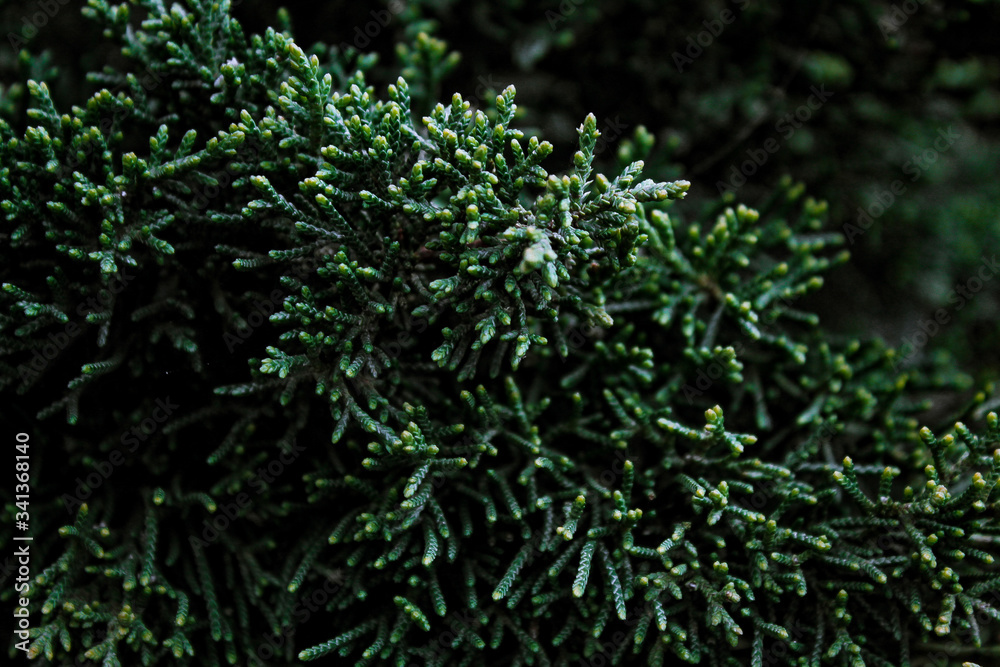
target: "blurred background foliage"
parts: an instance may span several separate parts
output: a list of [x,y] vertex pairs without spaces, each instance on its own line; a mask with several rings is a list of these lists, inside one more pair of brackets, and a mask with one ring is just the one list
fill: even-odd
[[[764,202],[782,177],[790,176],[830,204],[833,223],[848,234],[853,260],[839,269],[810,303],[831,331],[882,338],[899,346],[942,307],[951,318],[910,361],[926,355],[952,356],[979,380],[994,376],[1000,365],[997,322],[1000,305],[1000,276],[958,307],[953,290],[975,276],[982,263],[1000,250],[1000,137],[1000,1],[856,0],[785,3],[754,0],[698,0],[684,3],[655,0],[393,0],[376,2],[233,0],[234,14],[253,32],[271,26],[291,28],[303,46],[317,41],[379,55],[368,80],[381,87],[399,76],[398,49],[424,31],[446,42],[461,58],[434,90],[424,91],[424,103],[459,92],[476,106],[512,82],[517,87],[522,128],[552,141],[557,149],[547,165],[552,171],[569,164],[579,124],[588,112],[596,113],[605,139],[604,168],[645,155],[648,175],[659,180],[686,178],[694,184],[681,208],[706,206],[720,197],[719,183],[741,184],[731,196],[753,207]],[[5,117],[23,121],[26,77],[49,81],[57,103],[70,104],[100,86],[84,76],[117,58],[113,46],[93,48],[100,35],[78,14],[83,2],[33,1],[0,4],[0,27],[5,38],[0,54],[0,101]],[[895,180],[906,186],[862,234],[852,232],[861,208],[876,214]],[[955,137],[944,151],[933,148],[941,132]]]

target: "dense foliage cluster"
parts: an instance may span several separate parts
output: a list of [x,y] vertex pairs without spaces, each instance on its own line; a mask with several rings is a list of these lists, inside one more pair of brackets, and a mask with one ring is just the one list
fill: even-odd
[[[635,160],[620,139],[648,130],[657,141],[646,161],[647,171],[664,179],[687,178],[698,200],[728,191],[745,204],[762,202],[783,174],[793,174],[814,196],[829,202],[833,225],[847,236],[853,261],[836,272],[836,281],[814,300],[828,327],[854,333],[876,329],[894,343],[913,336],[915,320],[946,304],[956,282],[964,282],[1000,242],[995,208],[1000,194],[1000,68],[994,35],[986,27],[1000,22],[1000,1],[964,0],[949,3],[860,0],[793,4],[736,0],[697,0],[685,3],[650,0],[432,0],[388,1],[385,16],[366,5],[328,4],[321,8],[306,0],[285,1],[301,40],[330,39],[381,52],[384,77],[394,68],[393,45],[433,22],[435,33],[461,52],[462,62],[445,81],[444,94],[457,90],[470,99],[515,83],[524,113],[521,128],[538,128],[555,146],[555,160],[569,160],[580,118],[594,112],[608,148],[599,158]],[[932,347],[949,350],[976,374],[1000,364],[996,321],[1000,299],[990,290],[953,314],[956,322],[938,334]],[[243,0],[236,12],[262,26],[267,0]],[[941,131],[958,138],[943,152],[934,148]],[[860,210],[872,212],[862,237],[856,234]],[[906,191],[889,189],[897,179]],[[383,27],[374,16],[390,17]]]
[[[569,169],[549,172],[553,145],[520,131],[512,86],[478,109],[458,94],[438,104],[434,92],[455,61],[444,43],[422,32],[400,50],[404,74],[381,91],[367,82],[375,59],[319,43],[305,50],[283,29],[248,35],[225,2],[91,2],[84,12],[120,44],[123,64],[90,77],[101,88],[82,105],[60,110],[47,84],[31,80],[25,121],[0,120],[0,404],[21,406],[35,445],[35,558],[45,566],[30,585],[34,630],[29,653],[42,665],[77,660],[106,665],[330,664],[523,665],[633,664],[909,666],[940,647],[985,663],[997,655],[1000,612],[1000,421],[966,377],[944,363],[901,369],[897,352],[877,341],[845,340],[824,331],[806,303],[830,269],[849,259],[825,205],[788,178],[756,209],[712,197],[678,211],[690,182],[642,177],[653,139],[641,133],[621,142],[629,163],[607,176],[594,163],[602,133],[593,114],[580,122]],[[2,537],[9,543],[13,498],[5,487]]]

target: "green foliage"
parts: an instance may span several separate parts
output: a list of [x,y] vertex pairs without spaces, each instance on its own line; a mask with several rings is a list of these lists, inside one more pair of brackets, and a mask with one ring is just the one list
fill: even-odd
[[[820,296],[816,305],[837,331],[864,332],[873,320],[894,336],[911,337],[914,321],[945,305],[955,283],[975,274],[985,248],[997,246],[997,189],[1000,76],[992,33],[983,28],[1000,20],[1000,2],[973,0],[937,5],[865,0],[849,3],[818,2],[793,5],[727,0],[686,3],[646,0],[540,0],[529,7],[519,0],[414,0],[406,6],[420,17],[437,21],[437,34],[463,52],[463,67],[449,82],[464,92],[516,83],[527,111],[523,123],[542,128],[557,147],[570,137],[579,114],[594,112],[600,121],[625,126],[603,158],[637,159],[630,139],[646,125],[657,140],[646,167],[666,178],[691,179],[698,199],[735,186],[738,200],[753,205],[765,200],[783,174],[793,174],[816,197],[829,201],[834,225],[849,235],[855,271],[837,272],[839,289]],[[995,328],[996,297],[982,293],[933,344],[957,356],[971,372],[997,364]],[[858,225],[859,207],[873,211],[874,224],[862,237],[850,238],[849,225]],[[878,198],[896,180],[906,190],[883,211]],[[940,132],[950,130],[961,136],[952,147],[940,153],[933,148]],[[294,16],[313,16],[314,8],[293,1],[289,6]],[[818,88],[831,95],[818,110],[812,97]],[[846,308],[840,294],[857,295]],[[398,24],[409,29],[408,18],[401,14]],[[371,47],[391,41],[386,35]]]
[[[609,177],[594,165],[600,132],[593,114],[580,124],[570,170],[552,174],[543,164],[554,146],[517,130],[513,86],[481,110],[457,94],[447,103],[428,103],[453,61],[445,44],[422,33],[400,51],[406,71],[380,94],[366,79],[374,59],[321,44],[303,50],[286,30],[248,36],[224,2],[167,6],[147,0],[141,26],[128,6],[93,0],[84,12],[121,44],[125,67],[92,76],[94,83],[116,85],[61,113],[47,85],[31,81],[26,127],[0,120],[0,205],[5,213],[0,250],[0,400],[22,404],[34,419],[35,556],[45,569],[31,582],[32,655],[46,665],[81,658],[107,665],[295,664],[576,664],[581,660],[647,664],[909,665],[936,638],[950,637],[995,656],[1000,605],[998,498],[1000,427],[981,390],[961,405],[931,412],[931,395],[965,398],[970,380],[945,364],[897,370],[897,352],[876,341],[843,340],[822,330],[807,303],[826,272],[849,259],[822,203],[787,178],[758,209],[711,200],[678,211],[689,182],[646,178],[638,155]],[[629,149],[648,153],[653,138],[638,132]],[[5,490],[5,517],[16,510]]]

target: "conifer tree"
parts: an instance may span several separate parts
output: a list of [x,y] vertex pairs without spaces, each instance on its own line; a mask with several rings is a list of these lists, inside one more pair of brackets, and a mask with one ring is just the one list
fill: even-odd
[[[650,136],[640,130],[624,142],[629,163],[605,175],[594,160],[600,134],[593,114],[581,121],[571,166],[553,170],[550,143],[520,131],[513,86],[479,109],[457,94],[438,102],[434,91],[457,60],[443,42],[423,33],[401,49],[403,76],[380,88],[367,82],[374,58],[323,44],[299,46],[286,26],[250,36],[230,14],[230,2],[91,1],[83,13],[120,44],[124,65],[91,75],[99,90],[80,105],[60,109],[45,82],[30,80],[26,127],[0,119],[0,301],[0,388],[3,404],[21,406],[31,422],[35,574],[28,590],[33,630],[23,649],[40,664],[177,665],[265,664],[506,665],[636,664],[909,666],[940,644],[987,663],[998,655],[1000,424],[982,389],[956,408],[931,412],[931,396],[968,396],[969,380],[945,363],[901,371],[896,351],[875,340],[842,340],[827,333],[800,300],[822,287],[825,273],[849,259],[825,206],[789,178],[756,210],[725,198],[678,210],[692,184],[643,174]],[[12,537],[13,496],[5,490],[4,542]]]

